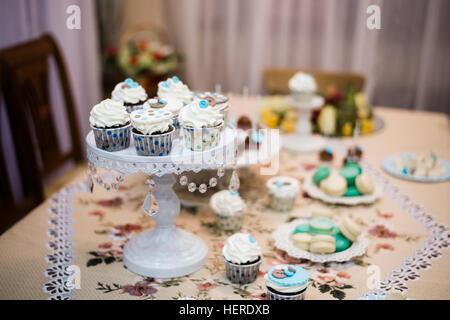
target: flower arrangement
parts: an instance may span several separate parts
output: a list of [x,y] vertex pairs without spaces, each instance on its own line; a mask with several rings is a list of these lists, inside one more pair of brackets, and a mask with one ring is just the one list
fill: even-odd
[[156,40],[152,41],[145,39],[136,40],[132,39],[117,50],[113,48],[108,48],[106,53],[108,58],[112,59],[115,64],[126,76],[133,77],[149,73],[155,75],[165,75],[175,71],[178,66],[179,59],[171,45],[163,44]]
[[314,131],[330,136],[349,136],[353,135],[354,129],[359,121],[361,134],[367,134],[373,132],[374,122],[374,116],[373,109],[368,103],[365,94],[361,92],[356,92],[352,86],[344,97],[334,86],[330,86],[324,96],[325,100],[325,106],[320,109],[315,118],[313,116],[313,125]]
[[[324,95],[325,101],[325,105],[312,113],[311,122],[312,122],[313,132],[329,136],[352,136],[358,121],[360,125],[360,134],[366,134],[373,132],[374,126],[374,115],[372,107],[368,104],[367,99],[364,93],[356,91],[351,87],[345,96],[334,86],[330,86]],[[261,117],[260,119],[263,124],[270,128],[278,128],[287,133],[294,133],[297,120],[297,113],[288,104],[285,96],[276,95],[262,98],[262,102],[260,112]]]

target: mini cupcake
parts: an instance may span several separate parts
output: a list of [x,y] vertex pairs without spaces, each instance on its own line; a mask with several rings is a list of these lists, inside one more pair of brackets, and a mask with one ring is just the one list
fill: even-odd
[[242,223],[242,214],[246,207],[245,203],[242,199],[237,192],[232,191],[228,190],[223,190],[216,193],[211,197],[210,201],[210,205],[216,214],[217,222],[218,226],[223,230],[236,232],[241,229]]
[[223,116],[223,119],[225,124],[224,128],[226,126],[228,122],[229,104],[228,100],[229,100],[227,97],[219,93],[203,92],[205,93],[199,93],[194,96],[194,99],[199,100],[207,100],[209,105],[209,106],[217,108]]
[[289,211],[294,207],[295,201],[300,189],[299,182],[295,179],[290,177],[278,176],[279,177],[274,177],[268,180],[266,184],[267,190],[269,197],[269,205],[273,210],[282,212]]
[[314,95],[317,90],[317,85],[314,78],[311,74],[301,73],[303,72],[298,72],[288,81],[289,88],[293,94],[294,99],[298,102],[307,104],[311,101]]
[[173,118],[172,118],[175,129],[178,129],[180,126],[178,118],[179,114],[179,112],[184,106],[184,105],[181,101],[174,99],[165,100],[157,97],[156,97],[146,101],[144,104],[144,108],[151,108],[155,109],[164,108],[166,110],[171,112],[173,116]]
[[143,156],[165,156],[170,153],[172,146],[172,136],[175,130],[172,124],[172,115],[169,111],[162,109],[144,109],[133,111],[130,116],[133,129],[132,131],[137,154]]
[[117,101],[121,101],[124,105],[129,113],[137,109],[141,109],[144,103],[147,99],[147,94],[144,88],[130,78],[126,78],[124,82],[121,82],[116,85],[112,93],[112,99]]
[[183,129],[184,135],[185,146],[192,151],[205,151],[218,146],[221,138],[221,129],[224,125],[223,118],[219,110],[209,105],[207,100],[197,100],[180,110],[179,118],[180,122]]
[[180,101],[185,105],[191,103],[193,99],[193,92],[189,89],[187,85],[180,81],[178,77],[174,76],[174,77],[168,79],[164,81],[158,83],[158,89],[157,93],[158,97],[166,101],[174,99]]
[[93,107],[90,113],[89,121],[94,134],[96,145],[99,148],[108,151],[119,151],[128,148],[130,141],[130,117],[125,108],[121,102],[108,99],[106,99]]
[[309,278],[309,273],[304,269],[295,265],[276,265],[278,266],[271,267],[265,276],[266,283],[266,287],[268,294],[268,300],[304,300]]
[[259,267],[262,261],[262,256],[260,248],[256,241],[251,235],[242,233],[236,233],[227,239],[222,251],[226,266],[226,273],[227,277],[232,283],[241,284],[247,284],[255,281],[259,270]]

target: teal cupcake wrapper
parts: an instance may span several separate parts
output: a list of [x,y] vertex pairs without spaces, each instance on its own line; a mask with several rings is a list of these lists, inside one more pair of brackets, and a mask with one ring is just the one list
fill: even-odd
[[190,149],[192,151],[196,151],[200,152],[212,149],[218,146],[220,142],[221,136],[221,132],[224,125],[222,122],[222,124],[213,128],[203,128],[197,129],[189,127],[183,127],[184,140],[186,148]]
[[170,154],[172,147],[172,136],[175,131],[173,128],[171,132],[158,135],[144,135],[133,132],[132,133],[135,145],[136,153],[140,156],[166,156]]
[[128,148],[130,143],[130,138],[131,124],[122,127],[114,128],[101,128],[91,127],[93,131],[96,144],[97,148],[107,151],[112,152],[119,151]]

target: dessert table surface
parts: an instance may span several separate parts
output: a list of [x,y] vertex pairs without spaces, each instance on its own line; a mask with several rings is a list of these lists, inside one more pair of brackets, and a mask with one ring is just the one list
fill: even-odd
[[[350,207],[330,206],[301,194],[290,213],[275,213],[266,206],[265,181],[270,177],[259,175],[260,166],[240,169],[241,188],[240,193],[248,205],[241,232],[251,233],[261,246],[263,253],[263,261],[256,281],[249,285],[233,285],[225,276],[225,266],[221,253],[224,242],[231,234],[220,230],[214,225],[215,215],[208,205],[209,190],[205,195],[191,194],[178,187],[180,199],[197,199],[198,206],[183,206],[176,225],[192,232],[204,239],[209,247],[208,260],[203,268],[188,276],[171,279],[157,279],[141,277],[124,268],[122,261],[123,246],[131,237],[154,226],[153,220],[142,212],[141,205],[146,195],[145,174],[128,175],[118,191],[107,191],[97,186],[92,194],[88,193],[85,180],[88,174],[82,173],[67,186],[39,206],[0,237],[0,299],[45,299],[49,298],[98,299],[171,299],[184,298],[207,299],[265,299],[264,275],[271,266],[281,263],[298,263],[309,271],[311,278],[305,299],[357,299],[371,290],[371,279],[378,273],[380,280],[393,276],[382,284],[383,289],[395,288],[407,292],[408,297],[414,299],[450,299],[449,267],[450,262],[449,239],[439,239],[437,243],[430,243],[430,228],[424,228],[424,216],[411,217],[387,190],[375,204]],[[396,187],[437,222],[436,227],[447,232],[446,227],[450,225],[450,182],[426,183],[406,181],[388,175],[381,170],[381,160],[394,153],[405,152],[433,151],[440,157],[450,161],[450,124],[448,116],[441,114],[377,107],[375,113],[385,121],[385,128],[374,134],[360,137],[358,142],[363,148],[365,162],[390,184]],[[272,233],[279,225],[310,214],[312,207],[330,207],[337,215],[350,214],[362,225],[369,242],[366,254],[345,263],[330,263],[322,264],[296,260],[275,248]],[[280,174],[289,175],[302,181],[320,164],[316,154],[293,154],[283,150],[280,154]],[[64,263],[73,265],[79,280],[77,288],[60,292],[61,270],[56,267]],[[254,99],[245,100],[240,97],[232,97],[231,116],[237,116],[243,109],[251,115]],[[343,148],[352,144],[352,139],[333,139],[330,144]],[[336,154],[333,165],[339,166],[343,155]]]

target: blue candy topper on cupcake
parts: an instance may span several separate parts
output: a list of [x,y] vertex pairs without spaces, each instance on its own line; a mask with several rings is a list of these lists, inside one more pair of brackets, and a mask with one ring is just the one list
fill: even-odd
[[333,155],[333,149],[331,147],[327,146],[325,149],[325,150],[328,154]]
[[124,80],[124,84],[123,87],[134,88],[136,88],[140,85],[132,79],[130,78],[128,78]]
[[304,285],[308,282],[309,278],[309,273],[304,269],[298,266],[292,265],[279,265],[273,267],[269,269],[268,274],[268,278],[273,282],[279,285],[289,287],[289,286]]
[[254,243],[257,241],[250,235],[248,236],[250,243]]
[[208,108],[209,104],[207,100],[200,100],[198,104],[201,109],[205,109]]

